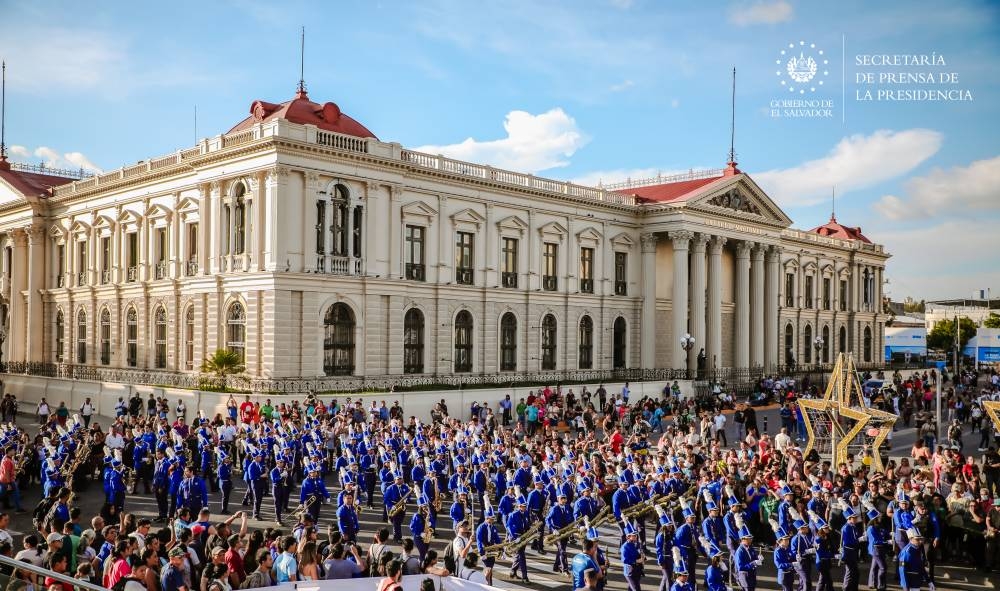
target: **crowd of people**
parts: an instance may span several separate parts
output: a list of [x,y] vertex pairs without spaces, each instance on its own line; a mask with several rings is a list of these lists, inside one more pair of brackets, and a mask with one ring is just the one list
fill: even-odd
[[[932,588],[941,561],[968,561],[987,570],[1000,570],[1000,454],[989,444],[978,457],[963,452],[960,436],[953,445],[920,437],[909,458],[890,459],[884,472],[875,472],[860,454],[835,467],[814,452],[803,457],[795,401],[802,393],[782,382],[780,422],[773,438],[758,423],[756,409],[743,403],[732,412],[725,397],[712,406],[683,398],[669,386],[661,397],[635,397],[628,388],[542,388],[523,398],[450,410],[443,399],[432,411],[430,423],[405,414],[402,406],[354,399],[282,398],[277,403],[229,400],[226,412],[211,417],[155,397],[120,400],[107,431],[96,421],[92,401],[70,412],[61,401],[54,409],[44,400],[36,407],[40,428],[8,422],[0,434],[0,497],[9,510],[24,511],[27,497],[43,494],[31,517],[38,532],[25,536],[17,554],[0,513],[0,553],[119,591],[225,591],[297,581],[366,576],[385,576],[379,588],[391,589],[403,574],[449,575],[489,583],[502,562],[510,579],[528,581],[527,554],[552,554],[552,570],[572,580],[573,588],[600,589],[620,575],[633,591],[654,580],[661,591],[688,591],[699,576],[708,590],[755,589],[757,572],[766,562],[783,590],[833,589],[835,573],[846,590],[858,589],[866,562],[868,588],[880,589],[897,580],[907,589]],[[983,397],[1000,397],[999,376],[970,371],[947,383],[947,412],[959,429],[993,430],[979,408]],[[889,388],[871,394],[870,403],[899,411],[904,429],[907,408],[926,413],[925,394],[939,377],[932,372],[893,377]],[[9,571],[14,589],[57,586],[22,569]],[[105,500],[98,515],[84,517],[73,496],[100,492]],[[134,495],[149,495],[156,500],[156,515],[139,517],[128,505]],[[369,510],[383,522],[371,541],[362,537],[359,516]],[[272,527],[248,527],[250,519],[275,522]],[[241,500],[230,495],[246,487]]]

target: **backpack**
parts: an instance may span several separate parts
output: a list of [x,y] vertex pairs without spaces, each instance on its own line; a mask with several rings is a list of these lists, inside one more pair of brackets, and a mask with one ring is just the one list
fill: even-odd
[[54,509],[57,500],[55,496],[50,496],[42,499],[35,508],[32,513],[32,524],[39,532],[48,531],[54,514]]
[[447,570],[452,573],[456,572],[457,565],[454,544],[454,540],[449,543],[444,552],[443,559],[444,565]]

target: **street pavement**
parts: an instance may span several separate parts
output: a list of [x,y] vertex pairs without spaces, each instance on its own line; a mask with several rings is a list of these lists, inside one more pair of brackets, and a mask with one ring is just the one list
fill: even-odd
[[[545,555],[527,551],[529,583],[506,579],[510,564],[508,560],[499,560],[494,571],[494,585],[512,590],[541,589],[571,590],[572,586],[569,576],[555,573],[553,568],[554,548],[547,548]],[[967,565],[938,566],[938,590],[962,591],[997,588],[1000,584],[1000,578],[984,574]],[[610,558],[611,568],[607,588],[614,591],[626,591],[628,587],[623,576],[618,547],[620,535],[616,526],[599,527],[602,547]],[[30,512],[40,497],[40,487],[36,484],[22,493],[24,506],[30,513],[12,515],[10,530],[16,541],[15,549],[20,548],[20,536],[32,531]],[[387,525],[381,519],[381,495],[376,491],[375,510],[365,508],[360,516],[361,530],[358,538],[360,546],[367,548],[376,530]],[[104,500],[100,482],[91,482],[87,490],[77,495],[76,505],[82,508],[85,525],[89,525],[89,519],[98,513]],[[155,517],[158,511],[152,495],[135,494],[127,497],[125,510],[141,517]],[[764,566],[758,570],[758,589],[767,590],[778,589],[771,552],[766,552]],[[445,503],[442,513],[438,518],[438,532],[449,536],[434,539],[431,545],[442,556],[454,525],[447,514],[449,503]],[[893,438],[892,456],[907,455],[915,437],[912,429],[902,429]],[[765,416],[771,436],[779,432],[780,422],[777,407],[758,408],[758,423],[763,428]],[[659,585],[660,573],[653,554],[647,554],[643,587],[654,590]],[[248,520],[250,528],[266,528],[274,525],[273,504],[268,496],[263,502],[262,521]],[[322,536],[333,521],[336,507],[324,504],[321,511],[319,530]],[[246,509],[239,504],[246,488],[241,480],[236,480],[230,503],[230,511]],[[210,507],[213,511],[212,522],[221,521],[226,517],[213,512],[221,509],[221,493],[209,493]],[[698,563],[697,588],[704,589],[704,559]],[[965,435],[966,451],[975,449],[979,437],[978,432],[975,436]],[[655,531],[652,517],[647,519],[648,543],[651,549]],[[736,436],[736,425],[728,420],[727,432],[731,445]],[[411,503],[403,527],[404,538],[410,536],[406,526],[414,509]],[[868,566],[861,564],[862,588],[866,588]],[[579,540],[569,546],[569,561],[579,550]],[[840,588],[840,569],[834,569],[835,588]],[[107,416],[94,419],[105,426],[113,422]],[[287,515],[283,531],[290,533],[291,524]],[[296,490],[290,504],[294,508],[299,497]],[[30,421],[31,417],[22,417],[22,424]],[[334,489],[330,486],[331,496],[336,497]]]

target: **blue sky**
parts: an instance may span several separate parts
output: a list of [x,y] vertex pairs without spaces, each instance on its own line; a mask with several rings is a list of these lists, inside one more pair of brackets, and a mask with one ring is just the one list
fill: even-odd
[[[887,291],[895,297],[968,297],[975,288],[1000,293],[1000,78],[1000,5],[986,2],[684,2],[608,0],[551,2],[423,0],[419,2],[176,2],[145,9],[142,3],[0,2],[0,54],[8,63],[7,141],[15,160],[110,169],[195,144],[194,106],[201,138],[224,132],[246,115],[254,98],[277,102],[291,98],[298,78],[299,26],[306,25],[306,83],[312,100],[335,102],[384,140],[546,176],[595,183],[724,165],[729,146],[730,70],[737,67],[736,148],[739,162],[794,220],[806,230],[829,219],[831,187],[837,186],[837,217],[891,250]],[[818,71],[800,99],[833,100],[832,118],[770,117],[770,101],[788,98],[782,51],[791,44],[817,58]],[[854,92],[863,88],[901,90],[968,89],[972,101],[857,101]],[[956,84],[858,85],[857,73],[957,73]],[[943,55],[944,66],[856,66],[855,55]]]

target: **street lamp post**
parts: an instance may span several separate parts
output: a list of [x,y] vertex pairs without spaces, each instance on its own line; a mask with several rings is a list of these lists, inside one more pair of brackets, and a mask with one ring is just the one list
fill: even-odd
[[[820,354],[825,342],[821,336],[818,336],[814,339],[813,344],[815,351],[815,360],[817,366],[821,366],[821,361]],[[822,370],[820,367],[820,385],[822,385]]]
[[688,370],[687,362],[690,350],[694,347],[695,342],[695,338],[688,333],[684,333],[686,334],[680,338],[680,344],[681,348],[685,351],[685,375],[689,375]]

